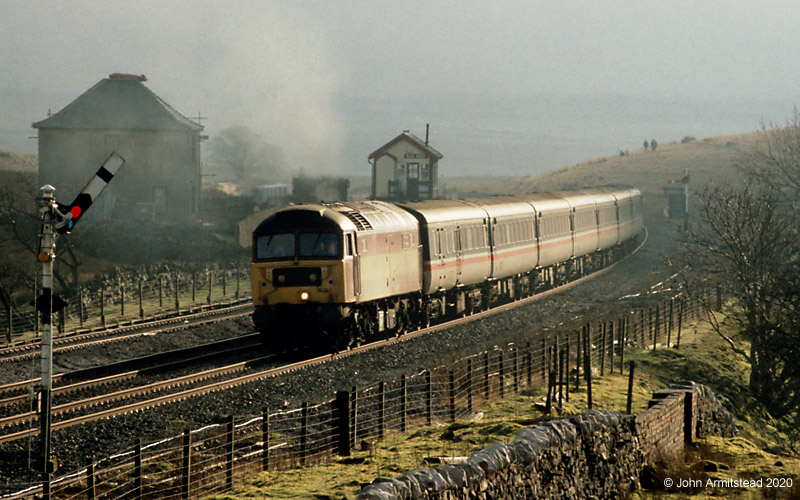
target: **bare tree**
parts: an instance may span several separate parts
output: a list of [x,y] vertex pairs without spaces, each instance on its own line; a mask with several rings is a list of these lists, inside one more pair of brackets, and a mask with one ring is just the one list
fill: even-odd
[[[34,285],[41,219],[38,209],[37,198],[39,194],[34,185],[35,177],[30,174],[15,172],[3,172],[4,183],[0,187],[0,253],[9,256],[0,262],[0,303],[16,311],[19,305],[30,300],[30,293]],[[58,257],[54,271],[54,278],[66,294],[73,292],[78,282],[80,267],[83,261],[81,254],[75,250],[76,240],[72,235],[58,239]]]
[[[795,111],[794,122],[783,128],[763,129],[757,146],[745,153],[737,162],[746,175],[743,184],[707,187],[698,195],[697,216],[688,236],[686,260],[692,275],[724,285],[736,301],[728,316],[738,325],[739,337],[723,335],[733,348],[747,360],[751,366],[750,389],[775,417],[792,417],[800,425],[800,298],[800,213],[796,207],[800,190],[800,129]],[[742,348],[742,340],[749,344],[749,349]],[[717,324],[718,333],[724,334]]]
[[285,177],[285,171],[281,165],[280,154],[279,150],[268,142],[264,136],[254,129],[242,126],[233,126],[225,129],[211,139],[209,145],[212,159],[227,167],[233,172],[237,183],[241,183],[249,177],[264,179]]

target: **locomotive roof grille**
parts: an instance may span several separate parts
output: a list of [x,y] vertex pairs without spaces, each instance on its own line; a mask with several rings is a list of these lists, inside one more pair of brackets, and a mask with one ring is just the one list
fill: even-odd
[[342,214],[352,221],[358,230],[370,230],[374,229],[370,222],[362,215],[358,212],[352,211],[341,211]]

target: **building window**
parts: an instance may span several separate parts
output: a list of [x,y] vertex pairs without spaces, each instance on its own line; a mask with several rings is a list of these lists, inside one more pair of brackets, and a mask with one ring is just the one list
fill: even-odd
[[408,178],[411,179],[419,179],[420,173],[420,164],[418,163],[409,163],[408,166]]

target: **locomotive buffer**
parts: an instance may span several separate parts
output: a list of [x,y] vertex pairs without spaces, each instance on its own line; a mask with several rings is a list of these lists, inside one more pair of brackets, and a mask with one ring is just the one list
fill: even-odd
[[[49,184],[42,187],[41,209],[42,223],[37,259],[42,265],[42,294],[34,300],[32,305],[41,313],[42,335],[40,416],[41,432],[41,470],[44,476],[45,488],[49,488],[50,474],[55,471],[55,462],[51,460],[51,419],[52,383],[52,314],[63,308],[67,303],[52,293],[53,281],[53,265],[55,258],[56,239],[59,234],[69,233],[110,181],[125,161],[120,155],[112,152],[73,203],[61,210],[55,200],[54,194],[55,188]],[[45,498],[49,498],[49,491],[45,491]]]

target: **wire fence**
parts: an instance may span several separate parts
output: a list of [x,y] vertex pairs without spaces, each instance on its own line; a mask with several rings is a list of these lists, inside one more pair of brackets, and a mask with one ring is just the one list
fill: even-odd
[[[229,268],[210,268],[195,272],[177,271],[150,274],[142,272],[103,280],[102,284],[80,287],[78,292],[67,300],[67,305],[54,316],[55,327],[54,336],[65,335],[164,316],[196,311],[248,298],[251,294],[249,268],[243,265]],[[31,305],[17,309],[5,308],[0,311],[0,342],[8,343],[39,337],[39,316]]]
[[210,425],[153,443],[138,443],[133,448],[96,462],[77,472],[2,498],[90,499],[109,498],[153,499],[187,499],[230,491],[235,482],[264,471],[282,471],[330,462],[334,458],[372,447],[375,443],[423,426],[461,421],[470,418],[479,407],[489,402],[510,398],[527,389],[550,387],[554,398],[547,403],[556,405],[555,394],[568,394],[570,375],[578,381],[588,373],[622,372],[625,348],[635,346],[649,348],[679,343],[684,325],[699,318],[709,301],[710,294],[703,292],[695,295],[678,294],[643,307],[614,314],[601,319],[584,320],[549,333],[527,331],[525,345],[513,344],[486,351],[400,379],[337,392],[334,398],[317,404],[304,403],[299,409],[276,411],[264,407],[261,415],[229,417],[226,422]]

